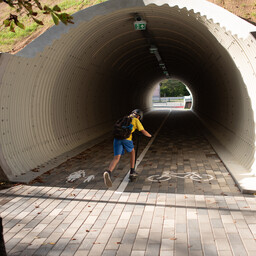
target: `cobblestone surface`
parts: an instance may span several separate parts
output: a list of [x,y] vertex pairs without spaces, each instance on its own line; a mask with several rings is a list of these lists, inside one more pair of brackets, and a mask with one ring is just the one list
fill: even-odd
[[[8,255],[27,255],[48,256],[125,255],[139,256],[154,255],[196,256],[203,255],[256,255],[256,201],[254,195],[241,194],[228,172],[216,153],[201,132],[199,123],[190,111],[151,111],[142,122],[149,132],[154,133],[168,113],[168,118],[137,169],[139,175],[137,179],[130,182],[122,193],[115,192],[129,169],[129,154],[124,155],[113,175],[113,188],[107,189],[104,184],[102,175],[112,158],[112,139],[109,138],[41,176],[28,185],[20,185],[0,191],[1,214],[4,224],[4,236]],[[81,170],[85,175],[71,182],[67,182],[68,175]],[[139,155],[149,142],[148,138],[140,136]],[[135,135],[135,146],[139,138]]]

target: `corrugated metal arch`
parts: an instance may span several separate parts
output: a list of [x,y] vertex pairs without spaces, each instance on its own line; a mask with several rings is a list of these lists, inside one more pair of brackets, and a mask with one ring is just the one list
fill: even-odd
[[[75,24],[67,27],[62,25],[51,28],[16,55],[1,54],[0,92],[1,115],[0,140],[1,144],[0,159],[2,168],[10,180],[32,179],[36,175],[30,171],[35,168],[40,168],[39,174],[81,150],[85,144],[100,137],[111,129],[114,120],[136,106],[147,110],[150,106],[150,96],[155,85],[165,77],[154,55],[149,52],[151,42],[156,44],[170,74],[186,83],[192,92],[194,98],[193,111],[198,115],[208,128],[244,168],[251,170],[255,162],[255,109],[256,103],[255,82],[256,52],[255,39],[250,33],[256,28],[225,10],[206,1],[169,0],[112,0],[84,10],[75,14]],[[148,22],[148,33],[134,31],[133,24],[135,13],[139,13]]]

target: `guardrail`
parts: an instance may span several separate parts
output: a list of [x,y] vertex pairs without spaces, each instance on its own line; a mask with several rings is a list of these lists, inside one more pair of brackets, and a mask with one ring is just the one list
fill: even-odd
[[192,105],[192,97],[190,96],[186,96],[182,97],[152,97],[153,107],[170,108],[181,108],[190,109]]

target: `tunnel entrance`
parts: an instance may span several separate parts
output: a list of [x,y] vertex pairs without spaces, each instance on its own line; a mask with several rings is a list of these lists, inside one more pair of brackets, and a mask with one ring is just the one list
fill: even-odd
[[[224,147],[244,169],[247,173],[251,173],[255,158],[255,73],[256,61],[255,39],[250,32],[256,28],[223,9],[204,0],[200,5],[187,1],[120,1],[112,0],[84,10],[74,14],[74,26],[55,26],[44,33],[16,55],[1,54],[0,62],[1,104],[2,115],[0,160],[2,168],[10,180],[19,180],[32,175],[32,170],[38,170],[37,174],[57,165],[74,154],[82,150],[88,144],[105,136],[112,128],[113,122],[136,107],[148,111],[152,106],[152,91],[155,85],[171,75],[185,83],[193,95],[193,111],[217,141],[221,143]],[[138,14],[146,23],[146,30],[135,29],[134,23]]]

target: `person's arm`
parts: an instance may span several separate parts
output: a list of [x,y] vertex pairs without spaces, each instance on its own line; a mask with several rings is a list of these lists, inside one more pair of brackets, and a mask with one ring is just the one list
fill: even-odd
[[152,137],[151,133],[150,135],[146,130],[141,130],[142,134],[148,137]]
[[143,135],[148,137],[152,137],[152,135],[146,131],[141,123],[138,118],[135,119],[136,125],[136,129],[141,132],[142,132]]

